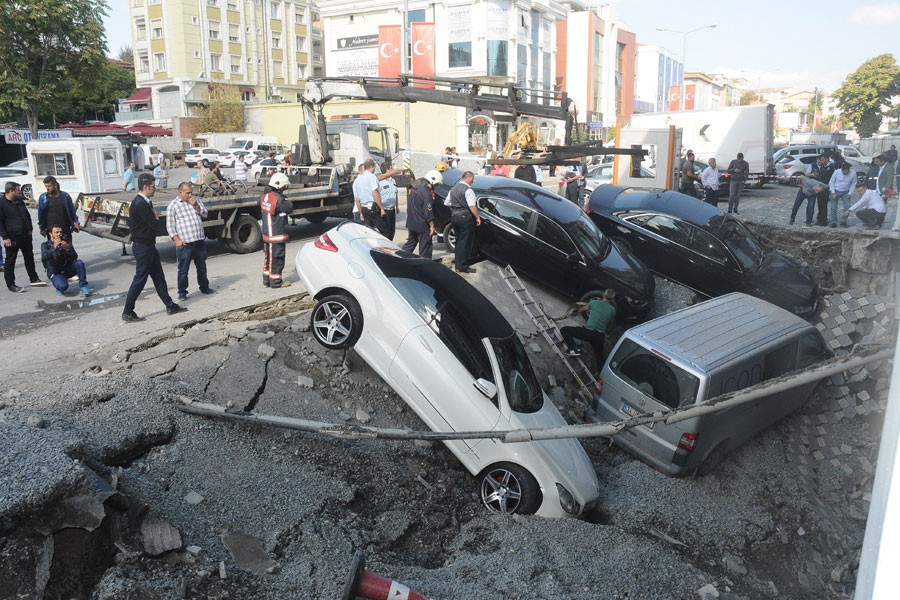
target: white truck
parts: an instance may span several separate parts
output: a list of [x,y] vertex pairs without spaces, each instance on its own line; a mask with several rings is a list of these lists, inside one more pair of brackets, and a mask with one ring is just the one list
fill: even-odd
[[709,158],[716,158],[719,170],[724,170],[740,151],[751,168],[748,185],[762,186],[766,176],[775,174],[772,160],[774,141],[774,109],[772,105],[765,104],[700,110],[633,114],[629,127],[645,129],[667,128],[671,125],[682,130],[682,149],[693,150],[697,163],[705,165]]

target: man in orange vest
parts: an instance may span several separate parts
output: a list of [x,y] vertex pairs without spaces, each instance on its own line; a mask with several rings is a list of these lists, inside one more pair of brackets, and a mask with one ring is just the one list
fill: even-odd
[[274,173],[269,181],[268,188],[260,198],[264,255],[263,285],[275,289],[291,285],[291,281],[283,280],[282,273],[285,264],[286,244],[288,239],[287,228],[288,220],[293,208],[292,204],[285,198],[283,192],[289,185],[289,178],[283,173]]

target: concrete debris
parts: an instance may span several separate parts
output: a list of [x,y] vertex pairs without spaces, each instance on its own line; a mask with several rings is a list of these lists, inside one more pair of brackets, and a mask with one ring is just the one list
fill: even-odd
[[37,415],[31,415],[26,419],[26,424],[30,427],[41,429],[45,428],[47,424],[45,420],[41,417]]
[[235,563],[239,568],[259,574],[264,573],[275,567],[278,563],[269,557],[261,541],[254,537],[240,531],[234,531],[221,535],[221,541],[231,555]]
[[276,351],[274,347],[268,344],[263,343],[259,346],[257,350],[258,354],[262,356],[267,359],[271,359],[275,355]]
[[185,547],[186,551],[192,555],[196,556],[199,555],[202,550],[200,546],[192,545]]
[[532,343],[529,343],[529,350],[536,354],[542,352],[542,347],[538,344],[534,342],[530,342]]
[[651,527],[648,531],[653,535],[673,545],[679,546],[687,548],[687,545],[680,541],[656,529]]
[[356,416],[356,420],[363,424],[370,422],[371,418],[367,412],[361,409],[357,409],[355,416]]
[[744,565],[744,561],[739,557],[730,554],[726,554],[723,559],[723,562],[726,568],[731,572],[737,575],[745,575],[749,572]]
[[697,590],[697,594],[701,600],[708,600],[716,598],[719,598],[720,595],[714,584],[709,583]]
[[220,580],[225,580],[227,575],[226,570],[225,563],[224,561],[220,561],[218,567],[218,573]]
[[314,381],[312,378],[305,375],[298,375],[297,380],[297,385],[302,388],[308,389],[312,389],[314,386]]
[[14,388],[11,388],[6,392],[5,397],[8,399],[15,399],[19,397],[21,393],[20,392],[20,391]]
[[194,491],[190,491],[184,498],[185,502],[191,505],[197,505],[201,503],[205,498],[201,495]]
[[262,332],[258,332],[254,331],[248,334],[248,336],[251,340],[256,341],[263,342],[270,339],[275,336],[273,331]]
[[182,548],[182,539],[179,530],[166,521],[151,515],[145,516],[140,529],[143,550],[147,555],[155,557]]

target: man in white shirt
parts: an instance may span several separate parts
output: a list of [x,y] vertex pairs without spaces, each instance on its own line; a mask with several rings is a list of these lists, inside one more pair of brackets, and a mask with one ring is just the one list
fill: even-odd
[[369,158],[363,165],[364,169],[358,176],[354,184],[354,193],[358,200],[364,222],[369,227],[375,229],[384,236],[388,233],[385,220],[386,212],[379,193],[379,182],[375,172],[375,161]]
[[247,182],[247,167],[243,155],[240,155],[235,158],[234,168],[235,174],[235,180],[240,181]]
[[719,174],[716,165],[716,159],[711,157],[708,161],[708,166],[701,172],[701,183],[705,191],[705,202],[717,207],[719,184]]
[[830,227],[833,228],[837,227],[837,203],[839,199],[842,201],[843,205],[840,227],[848,227],[846,214],[850,207],[850,193],[856,186],[857,180],[857,176],[850,166],[848,162],[843,162],[840,169],[835,171],[831,177],[829,183],[830,199],[829,206]]
[[860,196],[859,200],[848,209],[843,212],[844,220],[848,217],[851,211],[856,211],[856,216],[863,224],[866,229],[880,229],[883,223],[886,213],[886,206],[884,201],[877,191],[868,189],[865,184],[858,184],[856,187],[857,192]]

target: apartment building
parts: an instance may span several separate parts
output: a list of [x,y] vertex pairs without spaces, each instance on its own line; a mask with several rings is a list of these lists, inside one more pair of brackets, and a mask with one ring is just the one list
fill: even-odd
[[579,109],[578,121],[586,124],[588,136],[592,139],[608,140],[616,126],[628,124],[635,107],[636,52],[637,47],[636,36],[613,19],[607,5],[595,10],[578,10],[568,13],[566,19],[557,24],[560,47],[557,57],[557,75],[562,90],[566,91]]
[[668,99],[671,86],[680,86],[684,72],[684,67],[681,58],[666,49],[656,45],[638,44],[636,52],[637,73],[635,91],[635,112],[664,112],[668,110]]
[[222,82],[233,85],[244,103],[294,101],[308,77],[324,75],[325,67],[320,16],[316,5],[306,0],[129,0],[136,84],[140,88],[149,88],[148,119],[161,120],[194,115],[193,108],[208,102],[209,83]]
[[[556,66],[560,44],[557,38],[557,23],[566,19],[568,9],[574,3],[555,0],[454,0],[444,2],[372,0],[363,4],[355,0],[319,0],[325,34],[326,75],[340,77],[379,77],[379,57],[389,58],[380,52],[379,33],[383,26],[403,26],[405,5],[407,40],[399,48],[389,47],[387,53],[400,52],[406,59],[402,72],[436,76],[485,80],[494,83],[511,83],[535,89],[558,89]],[[456,145],[459,151],[481,152],[488,142],[500,149],[517,124],[512,115],[479,113],[451,107],[412,105],[412,120],[421,111],[422,126],[441,130],[438,142],[414,139],[420,127],[413,126],[413,147]],[[560,124],[522,117],[534,122],[544,140],[550,142],[561,136]],[[428,39],[417,44],[412,31],[421,24],[427,29]],[[357,112],[387,113],[373,104],[369,111],[361,108]]]

